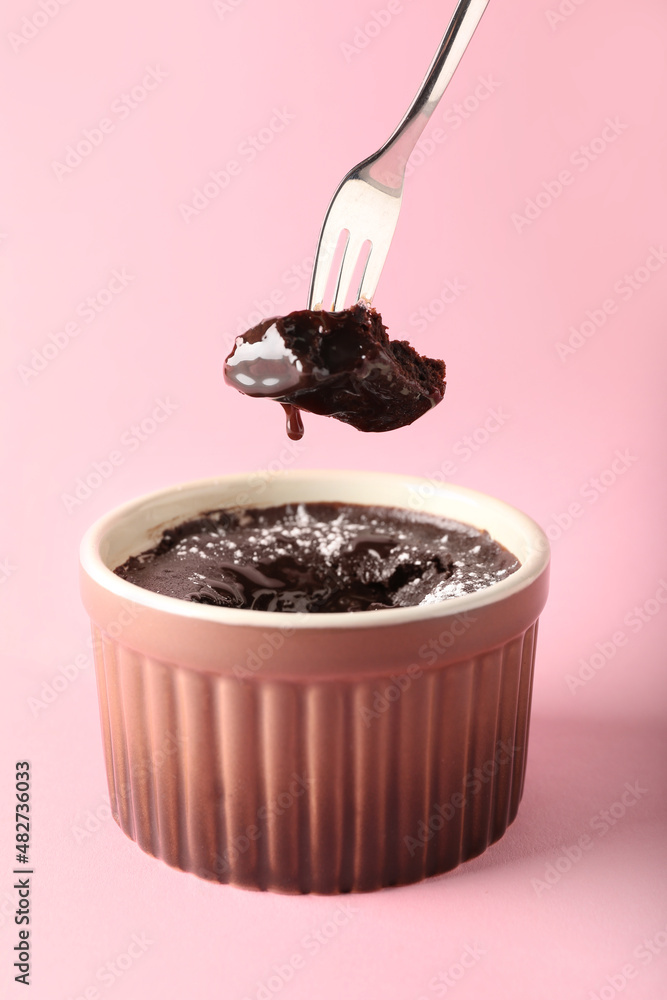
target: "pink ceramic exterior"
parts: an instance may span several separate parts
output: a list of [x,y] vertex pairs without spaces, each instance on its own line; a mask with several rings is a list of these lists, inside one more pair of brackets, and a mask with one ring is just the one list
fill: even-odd
[[542,530],[514,508],[469,490],[444,485],[423,501],[424,480],[389,475],[355,473],[298,473],[277,477],[262,497],[262,504],[317,499],[415,506],[482,526],[518,554],[523,566],[514,576],[477,594],[423,607],[345,615],[291,615],[212,608],[161,597],[120,580],[109,569],[150,544],[167,524],[215,506],[232,505],[241,498],[247,477],[226,477],[164,491],[119,508],[91,528],[82,545],[82,593],[92,624],[107,775],[114,816],[122,829],[148,853],[205,878],[252,888],[296,893],[362,891],[412,882],[449,870],[497,840],[516,816],[524,781],[537,621],[547,595],[549,551]]

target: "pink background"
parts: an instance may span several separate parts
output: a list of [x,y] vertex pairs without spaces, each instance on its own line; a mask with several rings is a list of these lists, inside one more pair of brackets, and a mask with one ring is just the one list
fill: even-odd
[[[393,335],[408,335],[419,350],[446,359],[449,385],[444,403],[415,425],[387,435],[365,436],[333,420],[308,417],[303,445],[290,453],[276,404],[244,398],[222,385],[221,365],[236,332],[258,308],[281,312],[305,306],[308,263],[329,198],[342,175],[390,134],[423,76],[454,3],[391,1],[389,24],[364,29],[386,1],[235,0],[189,4],[5,0],[0,21],[1,83],[5,107],[0,175],[0,257],[5,336],[0,391],[3,414],[0,601],[4,662],[0,723],[0,994],[23,995],[13,980],[12,783],[15,760],[28,758],[33,765],[33,987],[34,1000],[110,995],[115,1000],[153,997],[250,998],[283,995],[288,998],[583,997],[659,998],[667,981],[664,833],[665,569],[664,383],[667,247],[667,12],[663,0],[494,0],[433,121],[408,183],[401,218],[375,301]],[[343,900],[352,910],[316,954],[306,935],[330,925],[340,900],[252,894],[187,877],[142,854],[109,820],[87,621],[78,597],[77,546],[84,529],[107,509],[142,492],[204,475],[280,468],[373,468],[446,478],[503,497],[537,518],[553,539],[553,589],[541,623],[526,792],[518,819],[502,841],[477,860],[426,884]],[[232,159],[240,167],[194,217],[181,207]],[[115,451],[117,466],[86,499],[72,505],[65,497]],[[87,130],[98,144],[66,171],[58,166]],[[97,973],[126,954],[134,934],[145,943],[123,973]],[[305,961],[288,982],[270,978],[298,952]],[[170,401],[164,420],[135,435],[159,400]],[[586,834],[591,844],[569,868],[567,852]],[[247,138],[260,134],[260,148],[251,160]]]

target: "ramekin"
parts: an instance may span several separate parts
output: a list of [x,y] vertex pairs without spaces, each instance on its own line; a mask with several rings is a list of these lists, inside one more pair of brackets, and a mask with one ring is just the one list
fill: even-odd
[[[218,477],[169,488],[129,502],[96,521],[80,545],[82,598],[92,623],[104,753],[113,814],[123,831],[148,853],[174,867],[210,880],[260,890],[329,894],[407,884],[449,870],[484,851],[514,820],[523,791],[538,618],[548,595],[549,544],[542,530],[529,517],[504,502],[468,489],[407,476],[380,473],[316,471]],[[446,516],[485,529],[518,557],[522,565],[513,575],[479,592],[424,606],[353,613],[294,614],[217,608],[158,595],[118,578],[112,569],[156,543],[164,529],[209,509],[330,501],[403,507]]]

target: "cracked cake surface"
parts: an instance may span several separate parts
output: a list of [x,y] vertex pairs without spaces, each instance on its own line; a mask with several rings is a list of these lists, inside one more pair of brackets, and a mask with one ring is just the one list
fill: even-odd
[[505,578],[520,567],[517,559],[486,532],[452,520],[396,508],[336,503],[302,503],[234,511],[214,510],[166,531],[156,547],[129,559],[114,571],[122,578],[154,592],[195,602],[225,607],[288,612],[348,612],[431,604],[478,590]]

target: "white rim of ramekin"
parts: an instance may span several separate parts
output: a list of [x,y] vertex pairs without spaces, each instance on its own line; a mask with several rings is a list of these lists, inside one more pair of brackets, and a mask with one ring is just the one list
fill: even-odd
[[[246,484],[252,473],[233,474],[185,482],[145,494],[116,507],[93,523],[83,536],[80,547],[81,566],[87,575],[101,587],[128,602],[171,615],[232,626],[292,628],[296,630],[327,629],[374,628],[460,615],[507,599],[530,586],[548,567],[550,556],[550,546],[546,535],[534,520],[514,506],[482,492],[449,483],[437,483],[422,477],[382,472],[363,472],[352,470],[287,470],[276,474],[274,478],[283,481],[330,482],[335,479],[386,480],[411,484],[416,488],[426,485],[434,491],[429,497],[445,498],[449,494],[478,505],[490,505],[520,526],[532,543],[527,557],[512,575],[474,593],[424,605],[349,613],[296,613],[223,608],[191,602],[155,593],[122,579],[109,569],[100,556],[100,545],[107,532],[113,529],[117,521],[149,503],[174,494],[203,492],[216,484]],[[265,497],[262,502],[245,504],[248,509],[272,506],[271,497]],[[185,515],[180,521],[198,516],[195,511]],[[446,517],[424,509],[421,513]],[[337,502],[325,496],[321,502]],[[382,506],[381,502],[368,505]]]

